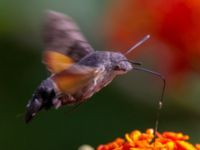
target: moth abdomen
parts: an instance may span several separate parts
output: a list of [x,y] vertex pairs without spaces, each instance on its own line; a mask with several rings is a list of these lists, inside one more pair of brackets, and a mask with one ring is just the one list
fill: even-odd
[[26,107],[27,108],[25,116],[25,119],[26,123],[30,122],[35,115],[43,108],[47,109],[51,108],[53,104],[53,100],[55,99],[56,94],[54,88],[54,86],[52,80],[48,79],[46,80],[44,80],[36,90],[32,97],[32,98],[28,103]]

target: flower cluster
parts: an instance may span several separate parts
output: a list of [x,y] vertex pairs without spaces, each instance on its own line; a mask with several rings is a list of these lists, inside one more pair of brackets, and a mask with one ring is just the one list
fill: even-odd
[[119,138],[118,138],[112,142],[107,144],[99,145],[97,148],[97,150],[200,150],[200,144],[193,145],[187,141],[189,138],[190,137],[181,133],[169,132],[165,132],[161,134],[157,132],[157,136],[154,140],[154,134],[153,129],[149,129],[145,132],[147,133],[141,133],[141,132],[137,130],[133,131],[129,134],[128,133],[125,135],[125,139]]

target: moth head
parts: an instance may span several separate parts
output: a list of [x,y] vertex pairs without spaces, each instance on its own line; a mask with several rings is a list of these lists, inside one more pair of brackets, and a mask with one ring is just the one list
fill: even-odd
[[114,52],[113,52],[111,56],[112,57],[111,59],[112,67],[113,71],[117,74],[122,74],[126,73],[131,70],[133,69],[132,65],[128,60],[122,53]]
[[49,109],[52,105],[52,102],[55,97],[55,92],[54,92],[52,84],[48,83],[51,81],[47,80],[44,80],[36,90],[31,99],[28,103],[26,107],[27,108],[25,116],[25,119],[26,123],[30,122],[35,115],[43,108]]
[[119,53],[112,53],[112,57],[114,64],[113,70],[118,74],[123,74],[133,69],[132,64],[136,64],[135,63],[131,63],[125,56],[126,56],[136,48],[142,44],[143,43],[150,38],[150,35],[146,35],[144,38],[134,45],[124,53],[123,54]]

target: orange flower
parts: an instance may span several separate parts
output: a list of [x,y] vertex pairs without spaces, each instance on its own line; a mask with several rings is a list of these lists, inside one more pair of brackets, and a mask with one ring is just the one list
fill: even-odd
[[157,137],[156,137],[154,142],[152,142],[152,141],[154,137],[153,129],[149,129],[145,132],[147,133],[141,133],[141,132],[137,130],[133,131],[130,133],[125,134],[125,139],[119,138],[110,143],[98,146],[97,150],[200,150],[200,144],[195,145],[195,146],[190,143],[185,140],[188,140],[190,136],[184,135],[181,133],[167,132],[161,133],[163,134],[157,133]]

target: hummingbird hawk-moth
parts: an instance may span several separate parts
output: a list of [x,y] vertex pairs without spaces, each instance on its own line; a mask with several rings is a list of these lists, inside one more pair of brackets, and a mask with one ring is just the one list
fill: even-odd
[[[78,27],[71,18],[61,13],[56,12],[52,11],[48,11],[46,19],[44,25],[44,32],[43,34],[45,51],[43,53],[43,62],[47,67],[47,69],[51,72],[51,76],[41,82],[41,83],[34,93],[31,100],[28,102],[25,116],[25,120],[27,123],[42,109],[48,109],[52,107],[58,108],[64,105],[73,104],[78,104],[83,102],[90,98],[94,94],[110,83],[117,75],[121,75],[126,73],[134,69],[140,69],[134,66],[135,63],[128,60],[125,55],[119,52],[103,51],[95,51],[86,40],[80,31]],[[139,42],[130,49],[127,53],[146,40],[150,36],[146,36],[143,40]],[[158,76],[161,76],[154,72],[150,72]],[[139,70],[148,71],[143,68]]]

